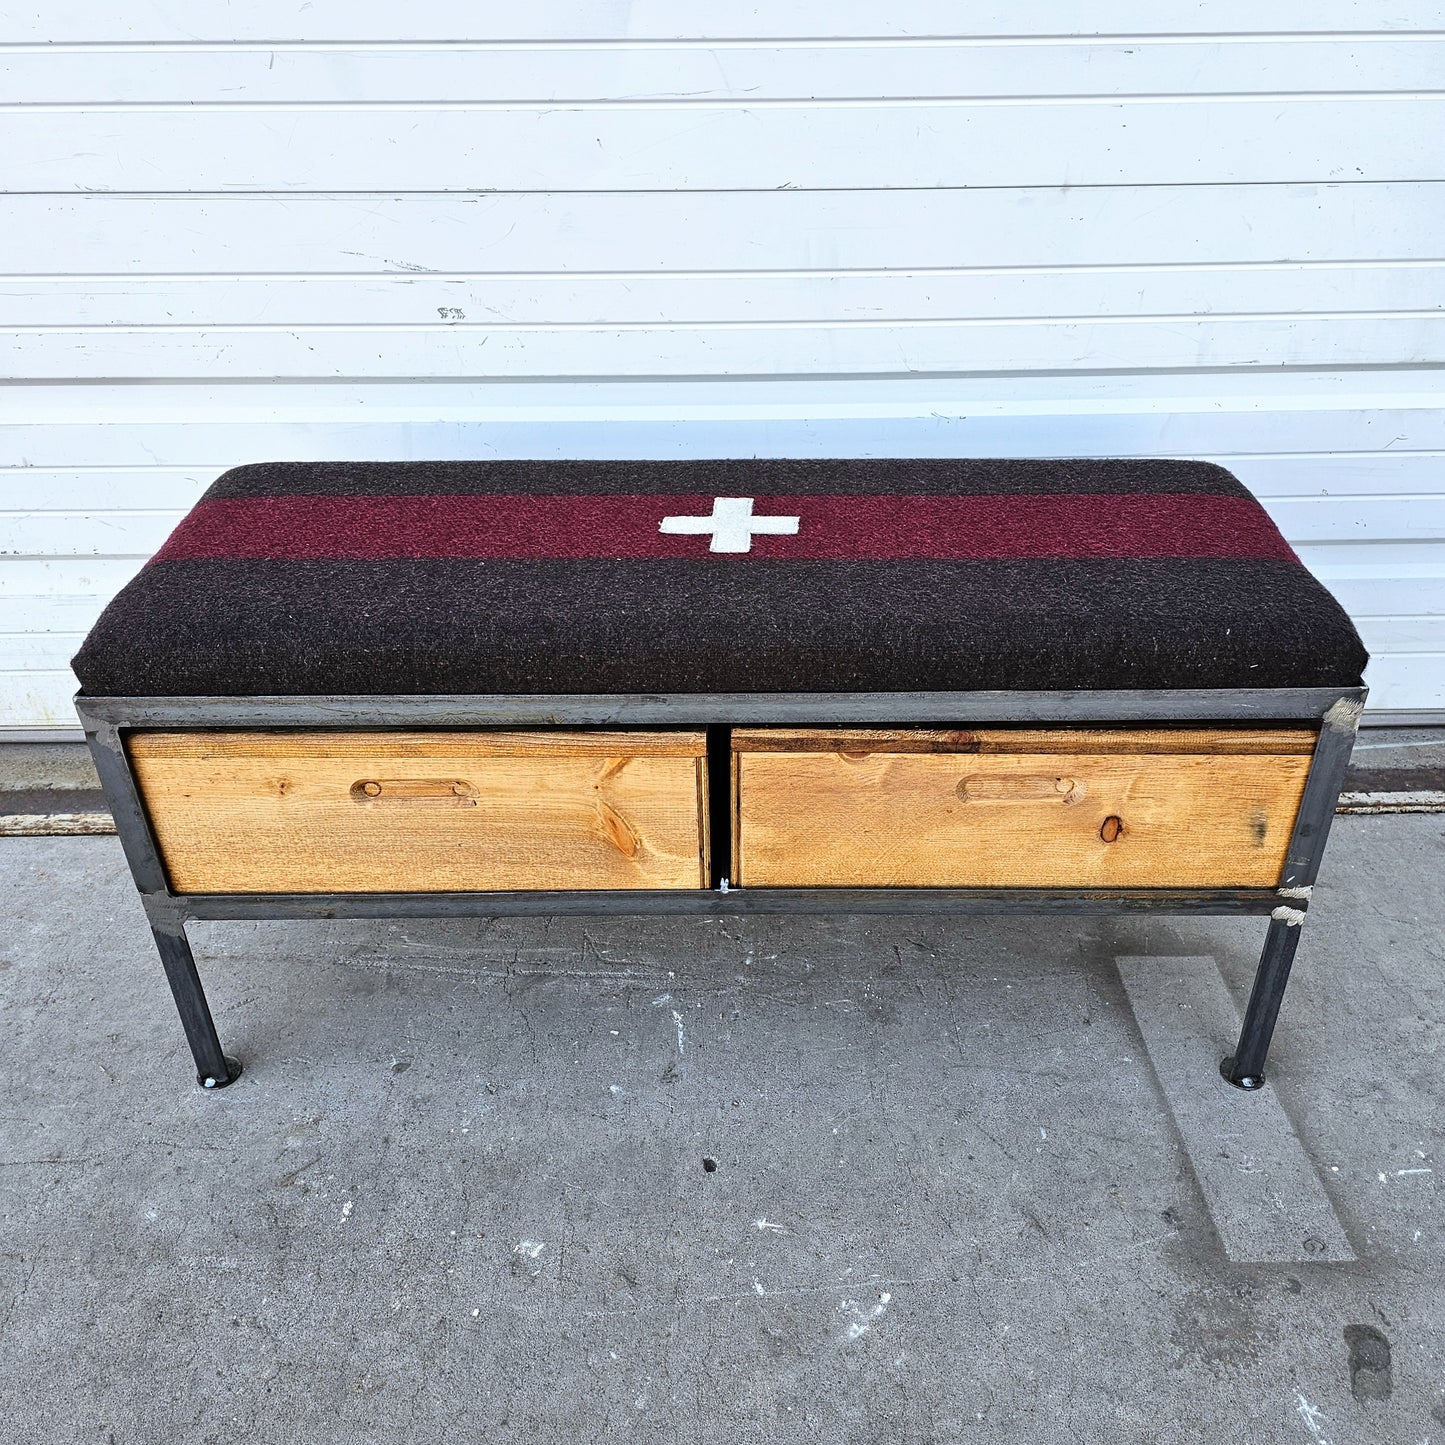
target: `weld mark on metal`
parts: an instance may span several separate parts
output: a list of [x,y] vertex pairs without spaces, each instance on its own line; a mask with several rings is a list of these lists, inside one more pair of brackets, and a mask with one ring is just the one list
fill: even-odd
[[1364,707],[1363,701],[1358,699],[1341,698],[1328,709],[1323,718],[1323,727],[1327,730],[1352,736],[1356,732]]

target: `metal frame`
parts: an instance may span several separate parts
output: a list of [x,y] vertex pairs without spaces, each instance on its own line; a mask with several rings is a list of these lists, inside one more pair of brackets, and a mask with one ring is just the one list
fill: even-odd
[[[111,698],[76,697],[76,706],[159,950],[203,1087],[223,1088],[240,1076],[240,1064],[221,1049],[184,928],[190,919],[456,917],[537,914],[679,914],[713,916],[779,913],[966,914],[1031,912],[1269,914],[1271,921],[1237,1049],[1220,1067],[1229,1082],[1249,1090],[1263,1085],[1265,1059],[1367,691],[1354,687],[1298,689],[1023,691],[770,694],[306,696]],[[1278,889],[737,889],[626,891],[310,894],[173,894],[125,750],[125,734],[132,729],[323,728],[361,729],[565,726],[893,725],[1030,723],[1065,727],[1085,723],[1223,723],[1244,721],[1316,723],[1320,731]]]

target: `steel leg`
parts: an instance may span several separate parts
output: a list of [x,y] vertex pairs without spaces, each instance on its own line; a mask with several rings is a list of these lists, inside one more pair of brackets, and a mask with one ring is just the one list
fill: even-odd
[[1271,919],[1235,1053],[1221,1061],[1220,1070],[1226,1081],[1243,1090],[1258,1090],[1265,1082],[1265,1061],[1300,937],[1303,913],[1291,908],[1280,908]]
[[196,1064],[198,1085],[207,1090],[224,1088],[241,1076],[241,1062],[223,1054],[181,917],[153,917],[151,923],[156,945]]

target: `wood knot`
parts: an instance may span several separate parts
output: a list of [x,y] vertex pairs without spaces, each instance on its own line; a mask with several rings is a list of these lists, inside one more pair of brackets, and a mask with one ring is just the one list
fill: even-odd
[[966,753],[978,753],[981,749],[981,742],[971,730],[955,729],[946,732],[941,750],[951,752]]
[[596,813],[600,823],[602,835],[617,852],[630,861],[636,859],[642,847],[642,840],[635,828],[616,810],[599,797],[595,802]]
[[1099,831],[1101,839],[1107,843],[1112,843],[1120,837],[1125,829],[1122,820],[1118,815],[1109,815],[1103,822]]

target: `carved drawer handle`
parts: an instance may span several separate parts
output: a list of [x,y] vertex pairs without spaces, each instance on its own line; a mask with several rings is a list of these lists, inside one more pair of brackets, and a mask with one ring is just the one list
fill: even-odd
[[430,806],[477,807],[477,789],[464,780],[446,779],[403,779],[389,780],[361,779],[352,784],[349,791],[352,800],[360,804],[402,804]]
[[1084,781],[1054,775],[1000,776],[971,775],[961,779],[956,788],[957,796],[963,801],[1049,802],[1069,805],[1079,802],[1088,795]]

